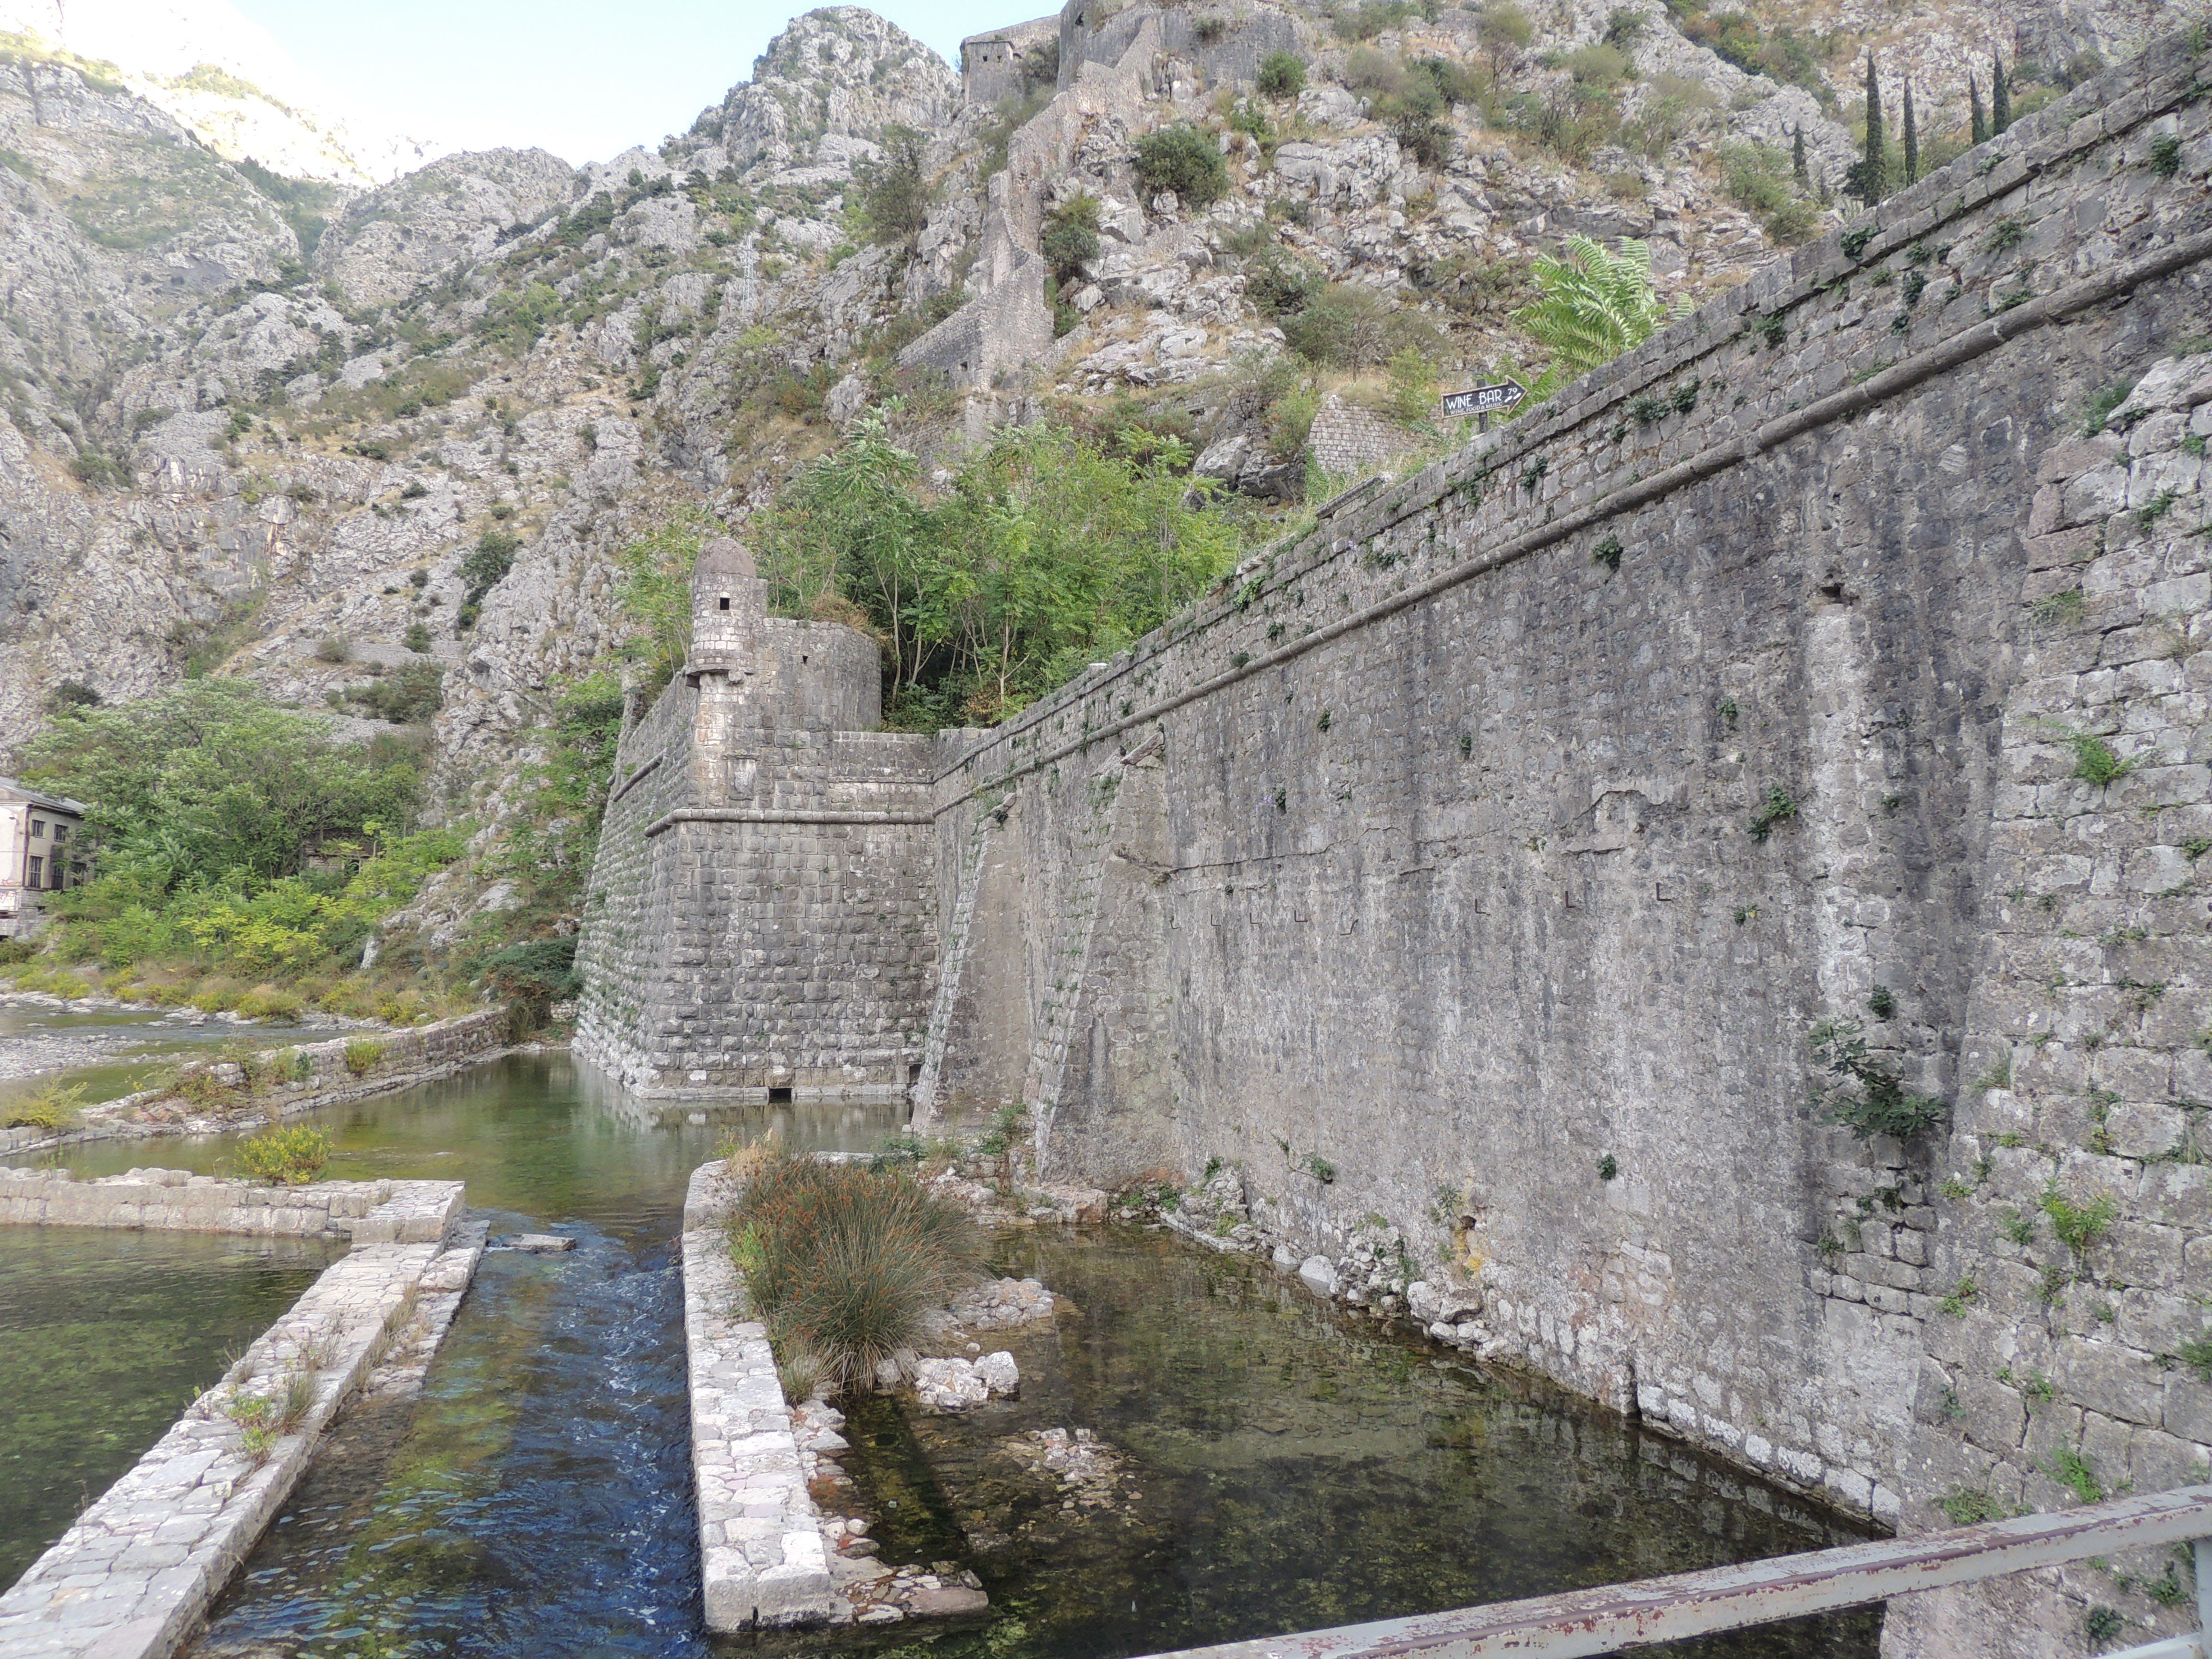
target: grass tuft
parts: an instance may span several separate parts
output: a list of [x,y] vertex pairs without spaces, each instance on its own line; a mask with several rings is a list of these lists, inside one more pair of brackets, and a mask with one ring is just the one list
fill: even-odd
[[944,1304],[980,1271],[981,1234],[961,1212],[928,1195],[907,1173],[896,1169],[830,1164],[770,1153],[750,1159],[750,1180],[728,1224],[730,1249],[794,1383],[804,1358],[819,1366],[810,1385],[826,1381],[832,1393],[867,1383],[878,1364],[913,1341],[925,1314]]

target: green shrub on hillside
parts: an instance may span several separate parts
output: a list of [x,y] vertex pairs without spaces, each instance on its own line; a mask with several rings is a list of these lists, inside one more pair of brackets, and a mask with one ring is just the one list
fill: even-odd
[[346,698],[373,715],[392,724],[407,725],[425,720],[442,705],[443,666],[434,661],[405,663],[371,680],[349,689]]
[[1305,87],[1307,76],[1306,65],[1301,58],[1290,52],[1278,51],[1264,56],[1258,68],[1257,89],[1262,96],[1275,99],[1295,98]]
[[1771,239],[1784,246],[1801,241],[1810,233],[1818,215],[1814,204],[1800,195],[1794,183],[1790,157],[1778,149],[1755,143],[1724,143],[1721,152],[1727,186],[1735,200],[1758,216]]
[[1137,140],[1135,171],[1148,192],[1172,191],[1184,208],[1202,208],[1220,198],[1229,188],[1226,164],[1211,135],[1188,125],[1176,125],[1150,133]]

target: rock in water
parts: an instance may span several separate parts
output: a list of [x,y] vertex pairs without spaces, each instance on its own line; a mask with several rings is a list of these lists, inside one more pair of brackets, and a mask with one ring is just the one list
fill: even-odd
[[916,1394],[921,1404],[939,1410],[957,1412],[987,1401],[991,1389],[973,1364],[963,1358],[919,1360],[915,1369]]

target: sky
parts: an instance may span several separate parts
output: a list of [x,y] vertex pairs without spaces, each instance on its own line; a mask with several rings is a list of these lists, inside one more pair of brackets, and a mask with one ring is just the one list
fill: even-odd
[[[700,111],[750,74],[752,62],[793,14],[809,8],[800,0],[713,3],[706,0],[232,0],[237,10],[268,31],[292,58],[362,112],[410,136],[459,148],[542,146],[573,163],[606,159],[635,143],[652,148],[667,133],[685,131]],[[873,9],[954,63],[961,38],[1049,10],[1049,1],[943,0],[877,0]]]

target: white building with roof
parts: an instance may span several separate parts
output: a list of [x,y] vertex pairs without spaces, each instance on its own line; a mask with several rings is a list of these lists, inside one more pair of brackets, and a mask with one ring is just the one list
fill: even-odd
[[38,895],[77,884],[87,872],[81,830],[86,809],[81,802],[35,791],[13,779],[0,777],[0,938],[26,937],[36,929],[39,915]]

